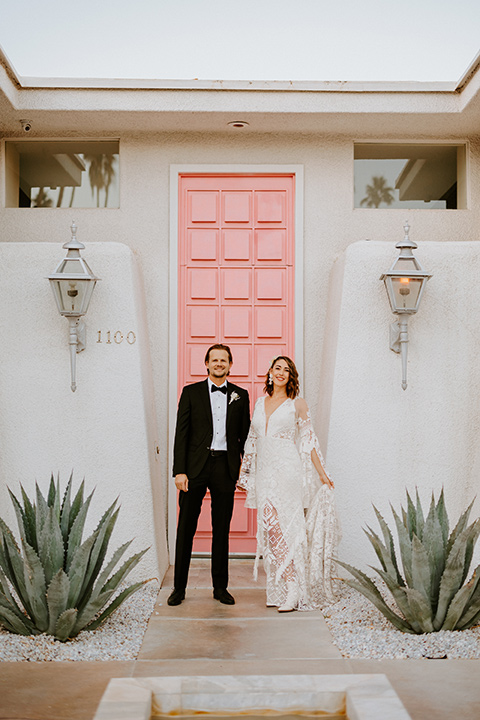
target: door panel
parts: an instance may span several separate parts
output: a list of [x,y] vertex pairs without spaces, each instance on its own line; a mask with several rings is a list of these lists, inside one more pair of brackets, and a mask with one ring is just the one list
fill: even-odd
[[[217,341],[230,345],[234,359],[230,380],[249,390],[252,410],[257,397],[262,395],[266,372],[273,357],[280,354],[294,356],[294,175],[234,175],[187,174],[179,176],[179,281],[178,388],[180,392],[184,384],[206,378],[204,359],[206,349]],[[231,529],[231,551],[239,553],[255,552],[256,512],[244,509],[244,493],[237,491]],[[207,493],[200,518],[194,547],[194,551],[209,552],[211,543],[210,500]]]

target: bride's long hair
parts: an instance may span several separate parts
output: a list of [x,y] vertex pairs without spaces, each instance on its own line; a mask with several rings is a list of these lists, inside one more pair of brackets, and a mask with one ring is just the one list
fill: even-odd
[[289,372],[289,377],[286,388],[287,397],[293,399],[297,397],[299,393],[299,385],[298,372],[294,362],[288,356],[277,356],[272,362],[270,367],[266,375],[264,390],[270,397],[273,393],[273,383],[269,385],[269,379],[270,373],[278,360],[284,360],[288,366]]

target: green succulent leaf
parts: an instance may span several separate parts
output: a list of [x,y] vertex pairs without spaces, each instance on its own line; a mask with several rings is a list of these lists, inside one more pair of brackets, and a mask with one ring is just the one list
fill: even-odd
[[447,547],[446,552],[447,556],[448,556],[458,536],[463,532],[467,525],[470,513],[473,506],[474,500],[473,500],[464,512],[463,512],[458,521],[447,542]]
[[27,543],[30,545],[38,552],[38,548],[36,532],[36,507],[29,499],[22,485],[20,485],[24,511],[24,522],[26,538]]
[[60,525],[65,547],[67,546],[70,527],[71,497],[71,492],[73,480],[73,473],[72,473],[67,484],[62,503],[60,514]]
[[445,503],[444,492],[443,487],[437,504],[437,516],[439,520],[441,527],[442,531],[443,543],[445,548],[447,547],[449,530],[449,521]]
[[397,582],[401,585],[405,585],[403,578],[400,573],[397,562],[394,542],[392,534],[386,522],[381,514],[374,505],[373,507],[383,535],[385,546],[387,553],[384,559],[387,570],[390,574],[393,567],[395,573]]
[[423,539],[423,533],[425,521],[420,499],[418,491],[418,488],[416,488],[416,533],[417,537],[421,540]]
[[455,630],[458,623],[466,607],[469,603],[474,590],[473,584],[472,580],[459,590],[453,598],[449,606],[446,617],[442,625],[441,630]]
[[463,629],[477,623],[473,622],[475,618],[480,611],[480,564],[474,571],[471,580],[468,582],[473,584],[473,590],[469,601],[464,610],[464,611],[457,624],[457,629]]
[[4,596],[9,602],[14,603],[15,602],[11,593],[6,575],[0,567],[0,593],[4,595]]
[[27,635],[38,634],[38,631],[33,630],[12,611],[4,607],[0,606],[0,623],[8,630],[16,634]]
[[0,551],[0,564],[3,571],[12,584],[28,614],[31,614],[31,606],[29,602],[29,596],[25,585],[24,562],[16,542],[13,535],[4,521],[0,519],[0,530],[2,538],[2,548]]
[[412,542],[407,529],[393,507],[391,507],[392,512],[396,524],[402,562],[405,579],[407,585],[412,586]]
[[75,637],[85,626],[89,624],[102,609],[113,595],[114,590],[101,592],[95,599],[89,601],[83,610],[78,613],[77,619],[72,633],[72,637]]
[[108,581],[104,586],[103,590],[106,591],[111,590],[115,591],[121,583],[138,563],[148,550],[150,548],[146,548],[127,559],[119,569]]
[[47,601],[49,613],[49,620],[48,633],[54,635],[56,631],[57,621],[67,608],[70,585],[69,579],[62,567],[53,578],[48,587],[47,594]]
[[98,596],[101,591],[105,589],[104,587],[111,573],[116,566],[127,549],[133,541],[130,540],[118,548],[113,554],[110,560],[99,575],[92,590],[92,599]]
[[464,569],[462,577],[462,583],[464,582],[468,574],[470,567],[473,555],[475,545],[480,534],[480,519],[476,519],[478,520],[470,525],[468,531],[467,535],[465,556],[464,565]]
[[431,616],[431,579],[428,553],[420,540],[414,533],[412,540],[412,588],[419,592],[423,597],[430,609]]
[[423,544],[428,554],[431,576],[431,587],[430,598],[434,612],[436,612],[436,605],[438,598],[440,583],[445,566],[446,558],[445,543],[440,520],[435,505],[427,517],[424,529]]
[[404,523],[408,531],[410,539],[411,540],[414,533],[417,534],[416,521],[416,509],[410,495],[407,490],[406,494],[407,496],[407,504],[406,523]]
[[40,559],[34,549],[25,542],[23,547],[25,559],[24,572],[25,586],[28,597],[28,603],[22,600],[24,606],[38,629],[42,632],[46,631],[48,627],[48,612],[46,600],[46,585],[44,569]]
[[63,612],[58,619],[55,628],[54,634],[57,640],[64,642],[70,638],[68,637],[73,637],[72,633],[75,625],[78,613],[77,608],[70,608]]
[[371,579],[364,573],[356,568],[344,562],[337,559],[336,562],[350,572],[356,580],[344,579],[343,582],[362,594],[375,605],[380,612],[396,627],[404,632],[412,633],[413,631],[409,624],[402,618],[392,611],[387,605],[378,589]]
[[[66,571],[68,572],[74,555],[78,547],[81,545],[84,527],[87,515],[93,494],[93,491],[81,506],[76,514],[73,524],[69,533],[66,567]],[[73,507],[76,504],[78,493],[72,506],[71,517],[74,512]]]
[[394,599],[398,608],[411,628],[414,633],[422,633],[422,628],[411,611],[406,592],[405,586],[399,586],[389,574],[377,568],[372,568],[376,571],[386,584]]
[[10,489],[11,488],[7,488],[14,508],[17,520],[18,527],[21,539],[26,539],[26,520],[24,511],[20,503],[16,497]]
[[[69,517],[69,533],[72,529],[75,521],[80,511],[84,504],[83,495],[84,497],[84,489],[85,481],[82,482],[72,502]],[[93,495],[93,491],[92,494],[90,497]]]
[[98,533],[96,532],[87,538],[83,544],[76,550],[71,563],[68,574],[70,582],[70,588],[68,602],[69,606],[79,607],[82,603],[83,598],[82,591],[89,562],[90,555]]
[[[88,567],[85,576],[81,594],[86,599],[90,597],[96,578],[100,571],[107,552],[109,541],[116,521],[118,516],[119,510],[115,510],[116,500],[106,512],[102,518],[95,532],[97,536],[89,558]],[[79,612],[81,612],[86,605],[85,599],[79,605]]]
[[434,631],[432,620],[432,613],[430,604],[423,594],[423,593],[413,588],[406,588],[406,592],[411,612],[422,629],[422,632],[429,633]]
[[384,570],[387,571],[386,558],[387,551],[385,547],[376,533],[367,525],[367,529],[363,529],[365,533],[373,547],[378,558]]
[[16,615],[18,619],[22,621],[23,624],[33,632],[35,628],[34,624],[26,614],[20,609],[15,601],[11,596],[9,597],[2,592],[0,592],[0,607],[11,612]]
[[63,538],[58,519],[56,515],[54,506],[50,506],[39,537],[39,556],[42,562],[44,569],[47,586],[53,577],[64,564],[65,548],[64,550]]
[[148,581],[140,581],[130,586],[122,591],[100,615],[100,616],[84,627],[84,630],[92,631],[98,628],[112,613],[115,610],[131,595]]
[[444,621],[451,601],[461,586],[464,568],[468,529],[463,530],[461,534],[457,536],[447,560],[444,572],[441,579],[437,612],[434,621],[435,630],[441,629]]
[[41,534],[49,512],[47,503],[37,483],[36,484],[36,533],[37,539],[40,538]]

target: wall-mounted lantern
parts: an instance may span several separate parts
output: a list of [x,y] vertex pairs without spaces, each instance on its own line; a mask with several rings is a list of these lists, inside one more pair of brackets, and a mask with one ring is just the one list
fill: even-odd
[[74,221],[71,226],[72,239],[62,246],[67,250],[67,255],[60,263],[53,274],[48,276],[60,314],[69,319],[69,333],[71,376],[71,389],[74,393],[76,389],[76,354],[85,349],[86,337],[86,330],[85,323],[79,319],[86,314],[96,282],[100,279],[95,276],[86,262],[80,255],[80,251],[86,247],[76,239],[77,226]]
[[407,354],[408,332],[408,317],[416,313],[419,307],[427,280],[433,275],[424,271],[417,259],[413,255],[412,250],[419,246],[409,238],[410,227],[407,220],[404,226],[405,234],[403,241],[397,243],[396,247],[400,249],[400,255],[394,262],[388,272],[381,275],[380,279],[384,281],[392,312],[398,316],[398,320],[390,324],[390,348],[395,352],[401,354],[402,362],[402,387],[405,391],[407,384]]

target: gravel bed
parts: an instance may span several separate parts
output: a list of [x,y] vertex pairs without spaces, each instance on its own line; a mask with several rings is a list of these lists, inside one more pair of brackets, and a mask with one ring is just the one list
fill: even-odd
[[[352,658],[393,659],[419,658],[440,659],[469,659],[480,658],[480,626],[462,631],[443,631],[419,635],[404,633],[393,627],[380,612],[361,594],[343,584],[337,593],[338,601],[322,609],[328,627],[339,650],[343,657]],[[389,593],[382,590],[382,586],[378,583],[379,588],[387,602]]]
[[[337,601],[321,609],[336,646],[344,657],[351,658],[392,659],[422,658],[441,659],[469,659],[480,658],[480,626],[464,631],[441,631],[437,633],[414,635],[403,633],[394,628],[386,619],[364,596],[342,584],[337,592]],[[46,635],[24,637],[0,629],[0,661],[22,662],[83,661],[119,661],[136,659],[159,592],[159,583],[153,580],[137,591],[99,628],[92,632],[81,632],[75,639],[62,643]],[[383,596],[388,600],[388,592],[382,592]]]
[[15,635],[0,628],[0,661],[14,662],[18,661],[41,662],[64,661],[120,661],[136,659],[159,591],[159,582],[151,581],[131,595],[97,630],[90,632],[82,631],[76,638],[63,643],[48,635],[28,636]]

